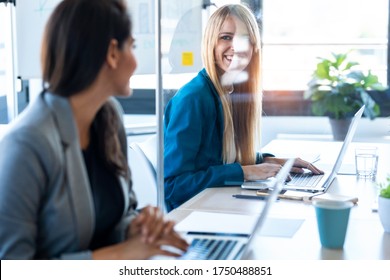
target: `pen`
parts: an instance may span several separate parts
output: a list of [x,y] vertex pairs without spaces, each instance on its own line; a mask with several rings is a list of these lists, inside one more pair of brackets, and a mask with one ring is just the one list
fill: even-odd
[[[303,200],[303,196],[297,195],[293,195],[289,194],[285,195],[286,191],[285,189],[278,194],[278,201],[279,199],[296,200]],[[262,197],[268,197],[269,195],[269,193],[265,192],[259,190],[259,191],[256,192],[256,195]]]
[[312,164],[320,160],[320,155],[318,154],[316,158],[311,161],[311,165]]
[[250,199],[261,200],[265,200],[266,198],[267,197],[252,195],[246,195],[240,194],[231,195],[234,197],[234,198],[243,199]]

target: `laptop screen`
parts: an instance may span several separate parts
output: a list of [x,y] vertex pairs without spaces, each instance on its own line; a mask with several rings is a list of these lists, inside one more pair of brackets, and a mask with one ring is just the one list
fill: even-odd
[[272,191],[268,197],[265,205],[254,227],[254,229],[242,254],[241,259],[248,259],[251,250],[251,246],[254,241],[256,235],[259,235],[266,219],[268,215],[269,210],[272,205],[277,199],[278,195],[283,188],[285,180],[286,180],[289,173],[294,163],[295,159],[291,158],[286,162],[278,173],[274,182],[274,187],[273,185]]
[[341,149],[331,173],[324,185],[324,189],[327,190],[327,189],[331,184],[333,180],[340,168],[345,154],[350,143],[351,142],[356,130],[358,124],[364,111],[365,105],[363,105],[355,114],[353,119],[349,127],[347,134],[343,143]]

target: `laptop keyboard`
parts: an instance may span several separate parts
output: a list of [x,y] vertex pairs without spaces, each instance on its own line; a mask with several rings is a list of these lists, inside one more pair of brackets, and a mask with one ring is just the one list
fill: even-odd
[[322,179],[323,175],[312,175],[314,174],[307,172],[309,173],[292,173],[291,176],[291,181],[288,182],[289,184],[302,187],[315,187],[321,179]]
[[196,260],[225,260],[236,246],[238,242],[237,240],[220,239],[200,238],[195,238],[188,249],[185,254],[181,256],[181,259]]

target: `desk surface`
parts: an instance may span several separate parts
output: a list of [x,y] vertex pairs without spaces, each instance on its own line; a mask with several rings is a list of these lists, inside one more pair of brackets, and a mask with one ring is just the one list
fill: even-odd
[[[340,194],[357,196],[359,200],[358,204],[354,206],[351,212],[344,249],[340,250],[334,250],[326,249],[321,246],[318,234],[314,208],[311,204],[293,201],[281,200],[274,204],[269,214],[269,218],[297,219],[304,219],[303,223],[299,229],[291,238],[263,236],[257,238],[253,253],[253,259],[293,259],[302,260],[325,259],[344,259],[361,260],[390,259],[390,234],[385,233],[379,219],[378,213],[372,211],[372,206],[376,199],[377,192],[376,183],[369,180],[359,179],[354,175],[338,175],[327,192]],[[168,218],[179,222],[189,215],[192,211],[200,211],[252,215],[260,213],[263,206],[264,201],[237,199],[231,196],[238,193],[253,194],[251,190],[243,190],[238,187],[224,187],[222,188],[210,188],[205,190],[168,214]],[[321,147],[321,157],[324,152],[332,153],[337,145],[333,142],[322,143],[318,142],[314,145],[310,145],[305,141],[275,140],[266,148],[272,148],[272,152],[278,151],[282,154],[282,147],[300,147],[304,146],[307,153],[308,149]],[[390,169],[389,157],[390,151],[390,144],[375,144],[380,150],[378,178],[383,178]],[[351,162],[352,153],[348,152],[344,162]],[[351,144],[350,150],[354,151],[355,143]]]

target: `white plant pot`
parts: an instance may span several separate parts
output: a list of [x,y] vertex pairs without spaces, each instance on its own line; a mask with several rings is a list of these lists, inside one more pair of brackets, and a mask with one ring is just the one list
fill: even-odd
[[390,199],[388,198],[384,198],[380,196],[379,195],[378,202],[378,211],[380,219],[380,220],[385,231],[385,232],[390,233]]

